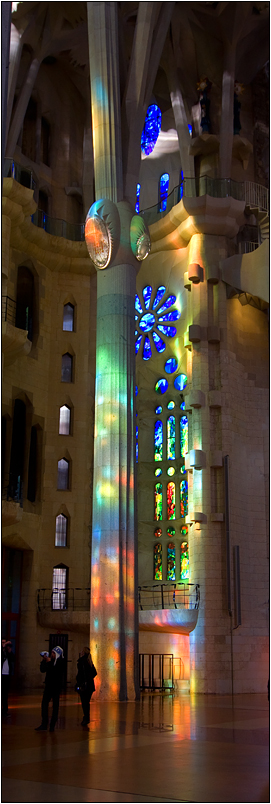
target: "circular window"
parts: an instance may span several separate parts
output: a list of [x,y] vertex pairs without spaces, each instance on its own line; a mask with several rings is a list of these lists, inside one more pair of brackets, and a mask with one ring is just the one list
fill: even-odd
[[166,379],[162,378],[160,378],[156,383],[155,387],[155,391],[158,393],[163,394],[167,391],[168,387],[168,382]]
[[157,468],[156,470],[155,468],[155,475],[156,477],[161,476],[162,472],[162,469],[161,468]]
[[175,405],[174,400],[173,402],[172,400],[168,403],[167,408],[171,410],[172,409],[176,406]]
[[175,469],[174,467],[170,467],[167,469],[167,473],[169,476],[173,476],[175,473]]
[[187,377],[185,374],[181,374],[176,376],[174,382],[174,386],[177,390],[182,391],[186,387],[187,383]]
[[178,362],[176,358],[171,358],[166,361],[164,369],[165,369],[166,373],[170,374],[174,373],[177,369],[178,365]]
[[155,413],[158,415],[162,413],[162,406],[158,406],[157,408],[156,406]]
[[155,530],[155,534],[154,534],[156,538],[160,538],[162,535],[162,529],[160,528],[158,528]]
[[139,328],[144,332],[150,331],[154,325],[155,323],[155,317],[154,315],[150,313],[146,313],[141,319],[139,323]]

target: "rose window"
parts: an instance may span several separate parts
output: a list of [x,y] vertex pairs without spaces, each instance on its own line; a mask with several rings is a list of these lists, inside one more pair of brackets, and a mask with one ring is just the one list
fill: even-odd
[[165,340],[160,335],[170,338],[176,336],[177,329],[171,324],[179,319],[180,313],[177,309],[173,309],[176,299],[176,295],[170,295],[166,298],[166,290],[165,286],[160,286],[154,294],[151,286],[145,286],[142,291],[143,305],[136,293],[135,302],[135,317],[136,327],[135,334],[136,338],[135,349],[137,355],[142,342],[143,348],[142,356],[144,360],[149,360],[152,355],[153,345],[158,353],[162,353],[166,348]]

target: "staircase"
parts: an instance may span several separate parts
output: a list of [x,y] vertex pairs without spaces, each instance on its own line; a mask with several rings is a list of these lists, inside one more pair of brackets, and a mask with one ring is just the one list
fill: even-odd
[[260,245],[264,240],[269,239],[269,193],[268,189],[256,183],[247,181],[244,184],[246,208],[247,213],[254,213],[258,222],[260,237]]

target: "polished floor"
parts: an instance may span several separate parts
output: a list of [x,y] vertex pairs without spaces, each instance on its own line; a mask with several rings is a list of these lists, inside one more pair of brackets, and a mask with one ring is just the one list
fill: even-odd
[[58,725],[54,733],[34,731],[40,720],[40,706],[42,690],[30,694],[10,695],[9,704],[10,716],[2,722],[2,802],[132,802],[254,802],[269,802],[269,705],[266,695],[206,696],[202,695],[143,693],[139,702],[123,703],[103,703],[91,702],[91,720],[88,728],[81,728],[82,710],[77,694],[70,692],[61,697]]

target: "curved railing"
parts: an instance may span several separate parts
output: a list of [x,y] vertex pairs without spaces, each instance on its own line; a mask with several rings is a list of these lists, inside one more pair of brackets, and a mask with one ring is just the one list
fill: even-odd
[[78,611],[78,610],[89,611],[90,607],[90,588],[55,587],[57,588],[41,588],[37,590],[37,608],[39,612],[46,610],[57,611],[63,610]]
[[199,584],[193,584],[182,582],[175,583],[169,582],[167,583],[139,586],[138,591],[138,600],[139,610],[151,610],[174,609],[184,608],[187,609],[198,609],[200,600],[200,589]]
[[49,234],[58,237],[62,237],[71,241],[84,242],[84,231],[85,227],[84,224],[71,224],[61,219],[53,218],[48,215],[38,208],[35,213],[31,217],[32,223],[36,226],[43,229]]

